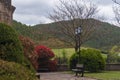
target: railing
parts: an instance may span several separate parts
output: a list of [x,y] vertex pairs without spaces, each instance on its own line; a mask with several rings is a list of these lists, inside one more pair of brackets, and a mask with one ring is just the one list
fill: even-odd
[[[113,71],[120,71],[120,64],[106,64],[105,70],[110,71],[108,70]],[[58,65],[58,71],[66,71],[70,70],[67,64],[63,64],[65,65]]]
[[106,70],[115,71],[120,71],[120,64],[106,64],[106,69],[105,67]]

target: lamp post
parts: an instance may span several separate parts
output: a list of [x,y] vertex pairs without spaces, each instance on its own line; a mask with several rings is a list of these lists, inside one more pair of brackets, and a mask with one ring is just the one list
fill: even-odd
[[78,55],[78,62],[79,64],[80,54],[80,50],[81,42],[81,37],[80,39],[81,35],[82,30],[80,25],[79,28],[78,26],[75,30],[75,36],[76,44],[75,49],[77,50],[75,50]]

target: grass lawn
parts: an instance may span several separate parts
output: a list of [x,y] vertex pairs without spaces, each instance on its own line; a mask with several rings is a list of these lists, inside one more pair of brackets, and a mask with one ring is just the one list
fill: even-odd
[[[99,80],[120,80],[120,71],[103,71],[105,72],[97,73],[87,73],[87,72],[83,75],[86,77],[95,78]],[[74,48],[65,48],[63,49],[52,49],[56,56],[61,57],[63,57],[63,52],[67,53],[66,54],[66,57],[69,59],[72,54],[75,53]],[[107,55],[106,54],[102,54],[103,57],[106,58],[107,58]]]
[[[75,51],[74,48],[65,48],[61,49],[52,49],[52,50],[55,54],[57,57],[63,57],[63,54],[61,53],[65,52],[66,53],[66,57],[69,59],[72,54],[76,52]],[[102,54],[103,58],[105,58],[106,60],[107,56],[106,54]],[[82,47],[82,49],[86,49],[84,48]]]
[[107,54],[102,54],[103,58],[106,59],[107,59]]
[[63,57],[63,54],[61,53],[65,52],[66,53],[66,57],[69,58],[74,52],[75,54],[75,52],[74,48],[65,48],[61,49],[52,49],[52,50],[55,54],[57,57]]
[[85,73],[85,75],[86,77],[95,78],[99,80],[120,80],[120,71],[104,71],[106,72],[98,73]]

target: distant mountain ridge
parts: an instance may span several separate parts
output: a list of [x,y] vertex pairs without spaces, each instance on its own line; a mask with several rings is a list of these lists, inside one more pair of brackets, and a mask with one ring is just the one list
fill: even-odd
[[[43,24],[38,24],[34,26],[28,26],[19,22],[15,21],[14,21],[13,25],[16,30],[17,30],[20,35],[28,36],[29,37],[35,41],[37,43],[48,46],[48,47],[55,48],[69,47],[73,47],[68,44],[64,42],[59,40],[59,38],[54,37],[56,30],[57,32],[59,28],[57,27],[58,21],[57,23]],[[104,22],[102,22],[98,20],[93,20],[97,23],[96,28],[97,28],[93,34],[93,35],[90,40],[83,44],[82,46],[89,47],[91,47],[103,50],[107,50],[111,48],[112,46],[116,45],[120,45],[120,27],[118,27],[114,25]],[[64,36],[59,34],[58,34],[57,37]]]

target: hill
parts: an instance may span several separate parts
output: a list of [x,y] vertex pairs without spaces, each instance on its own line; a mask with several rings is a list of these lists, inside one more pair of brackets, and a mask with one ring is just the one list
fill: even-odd
[[[15,29],[19,32],[19,34],[30,37],[31,38],[38,44],[38,43],[44,45],[48,46],[52,48],[70,47],[73,47],[68,44],[60,40],[59,37],[63,36],[63,35],[58,33],[58,34],[55,33],[59,31],[59,27],[57,25],[59,22],[47,24],[40,24],[33,26],[28,26],[19,22],[15,21],[14,20],[14,25],[13,25]],[[103,22],[96,20],[92,20],[97,23],[95,31],[93,34],[93,35],[87,42],[82,45],[83,46],[87,47],[91,47],[103,50],[107,50],[111,48],[112,46],[116,45],[120,45],[120,36],[119,38],[120,32],[120,27],[118,27],[114,25],[104,22]]]

